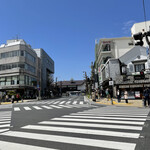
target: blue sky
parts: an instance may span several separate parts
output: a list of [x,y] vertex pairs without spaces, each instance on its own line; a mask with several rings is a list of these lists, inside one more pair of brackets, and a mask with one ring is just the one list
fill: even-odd
[[[83,79],[83,70],[90,74],[90,65],[94,58],[95,39],[105,38],[120,37],[130,36],[130,29],[133,24],[137,22],[144,22],[144,17],[142,0],[1,0],[0,7],[0,44],[6,43],[6,40],[15,38],[17,34],[18,36],[24,40],[34,48],[43,48],[50,56],[54,60],[55,64],[55,72],[54,76],[59,78],[57,80],[69,80],[72,78],[76,80]],[[150,20],[150,0],[145,0],[145,4],[146,10],[147,20]]]

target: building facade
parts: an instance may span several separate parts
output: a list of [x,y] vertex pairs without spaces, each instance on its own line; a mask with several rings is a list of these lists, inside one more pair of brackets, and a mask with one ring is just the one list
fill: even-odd
[[30,45],[29,45],[23,40],[8,40],[7,43],[0,46],[0,91],[4,92],[6,95],[8,91],[13,90],[17,93],[20,93],[20,95],[26,95],[28,99],[28,97],[34,97],[36,94],[36,88],[38,79],[37,78],[37,67],[38,69],[37,62],[37,55]]
[[104,66],[108,60],[108,59],[112,58],[116,58],[115,59],[120,57],[130,50],[130,49],[134,46],[129,44],[134,42],[132,37],[123,37],[121,38],[114,38],[100,39],[100,41],[98,42],[96,42],[95,49],[95,68],[97,69],[99,81],[99,83],[101,86],[104,81],[103,74],[102,76],[102,71],[104,67]]
[[16,93],[18,93],[25,98],[36,98],[37,95],[38,97],[39,92],[44,95],[47,88],[50,75],[54,73],[54,62],[43,49],[32,49],[30,45],[26,43],[23,39],[18,39],[16,40],[7,40],[7,43],[0,46],[0,93],[1,91],[2,95],[6,95],[9,91],[13,91]]
[[41,96],[46,95],[50,92],[49,86],[49,82],[51,79],[54,73],[54,62],[50,56],[41,48],[39,49],[34,49],[34,50],[36,53],[38,57],[39,58],[40,58],[39,62],[40,61],[39,65],[40,64],[39,68],[42,68],[39,71],[39,86],[38,84],[41,94]]

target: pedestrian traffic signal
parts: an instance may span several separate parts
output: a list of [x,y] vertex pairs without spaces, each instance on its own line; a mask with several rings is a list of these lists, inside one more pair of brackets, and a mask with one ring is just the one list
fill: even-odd
[[145,76],[144,71],[140,71],[140,75],[141,79],[145,79]]

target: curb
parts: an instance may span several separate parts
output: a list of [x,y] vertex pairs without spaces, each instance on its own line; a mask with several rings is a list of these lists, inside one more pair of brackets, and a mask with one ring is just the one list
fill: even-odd
[[133,105],[135,104],[128,102],[130,103],[117,103],[117,102],[113,100],[113,105],[111,103],[110,101],[110,103],[106,102],[107,103],[101,102],[95,102],[90,99],[86,96],[84,96],[84,101],[91,104],[105,105],[105,106],[109,105],[110,106],[111,104],[113,106],[114,105],[115,106],[124,106],[128,107],[126,106],[132,107],[136,107],[143,108],[143,105],[138,105],[140,106],[136,105]]

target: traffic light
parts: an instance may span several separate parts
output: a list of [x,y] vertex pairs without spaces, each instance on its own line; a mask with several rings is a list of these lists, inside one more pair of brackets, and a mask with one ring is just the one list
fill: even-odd
[[141,31],[140,33],[139,31],[139,33],[133,35],[133,36],[135,40],[140,40],[136,43],[134,44],[137,45],[143,46],[144,42],[142,40],[144,36]]
[[140,70],[140,75],[141,79],[145,79],[145,75],[143,69],[141,72]]

